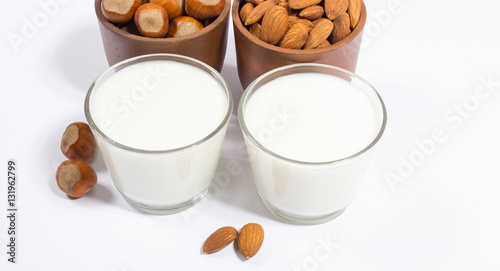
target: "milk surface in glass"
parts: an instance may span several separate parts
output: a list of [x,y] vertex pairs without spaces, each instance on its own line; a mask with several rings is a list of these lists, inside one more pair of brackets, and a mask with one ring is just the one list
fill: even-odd
[[[260,194],[267,204],[283,213],[301,217],[318,217],[330,215],[345,208],[353,199],[359,186],[367,164],[369,153],[364,153],[355,159],[340,161],[361,151],[373,142],[380,130],[381,118],[372,101],[359,89],[346,80],[326,74],[305,72],[287,75],[276,78],[258,87],[248,100],[244,109],[244,120],[249,132],[262,146],[257,147],[246,138],[255,181]],[[271,151],[271,155],[261,149]]]
[[95,89],[90,102],[90,111],[95,124],[107,138],[107,143],[102,135],[97,136],[102,154],[116,186],[126,199],[138,206],[153,209],[174,208],[202,195],[208,188],[216,168],[227,124],[219,132],[209,139],[194,146],[174,152],[167,151],[185,147],[200,141],[215,132],[226,116],[229,104],[229,98],[223,87],[211,74],[196,67],[176,61],[152,60],[133,64],[117,71],[106,79]]

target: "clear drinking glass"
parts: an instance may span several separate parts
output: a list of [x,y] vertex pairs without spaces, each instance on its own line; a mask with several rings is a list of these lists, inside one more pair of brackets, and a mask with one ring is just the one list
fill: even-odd
[[231,90],[224,78],[214,69],[206,64],[192,58],[171,54],[154,54],[135,57],[121,62],[104,71],[92,84],[86,96],[84,108],[86,118],[98,142],[99,148],[114,183],[125,199],[134,207],[144,212],[156,214],[167,214],[182,211],[198,202],[207,192],[218,164],[221,148],[233,107]]
[[[285,66],[271,71],[261,76],[251,83],[245,91],[239,103],[238,116],[246,145],[256,187],[263,201],[272,213],[290,222],[302,224],[316,224],[331,220],[341,214],[355,197],[368,166],[373,148],[382,136],[385,128],[387,115],[384,103],[375,89],[360,77],[346,70],[327,65],[307,63]],[[271,149],[268,143],[272,140],[278,140],[274,145],[284,144],[293,134],[305,132],[307,136],[316,137],[308,134],[301,126],[295,126],[303,115],[293,111],[293,105],[286,104],[289,99],[299,105],[304,104],[315,87],[327,91],[335,91],[335,86],[317,84],[313,81],[306,82],[307,86],[297,89],[292,85],[301,85],[299,81],[286,86],[292,75],[314,75],[326,75],[335,77],[340,85],[354,87],[352,91],[358,91],[366,96],[368,102],[373,108],[369,116],[374,118],[372,136],[355,151],[334,159],[313,161],[301,156],[299,151],[294,158],[287,154],[308,146],[321,149],[322,147],[314,144],[323,144],[314,140],[294,142],[280,153]],[[274,88],[283,90],[283,97],[265,97],[259,92],[266,84],[282,77],[281,83],[272,83]],[[255,116],[265,109],[267,103],[281,106],[272,109],[276,114],[269,118],[255,122]],[[297,91],[302,91],[307,98],[302,101],[294,101],[288,96]],[[268,123],[270,127],[257,130],[252,130],[249,123]],[[254,106],[249,109],[249,103],[254,97],[260,104],[259,110]],[[342,144],[354,144],[357,138],[343,138]],[[331,116],[349,122],[350,114]],[[313,132],[317,128],[313,122],[302,124]],[[313,104],[308,107],[309,112],[323,112]],[[319,100],[329,103],[328,97],[319,97]],[[338,98],[335,104],[343,104],[342,98]],[[330,125],[327,121],[319,125]],[[269,86],[265,91],[271,91]],[[292,117],[286,118],[287,114]]]

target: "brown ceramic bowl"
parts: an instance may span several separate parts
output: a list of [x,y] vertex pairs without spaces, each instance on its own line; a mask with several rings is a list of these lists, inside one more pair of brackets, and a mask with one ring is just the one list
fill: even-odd
[[167,38],[153,38],[145,37],[130,33],[116,26],[105,19],[101,10],[101,0],[95,0],[95,10],[98,20],[102,39],[107,60],[110,66],[129,58],[141,55],[157,53],[167,53],[183,55],[197,59],[211,66],[220,72],[225,58],[227,44],[228,20],[231,5],[231,1],[227,0],[224,8],[220,15],[211,23],[201,30],[192,35],[183,37]]
[[330,46],[324,48],[305,50],[283,48],[269,44],[253,36],[243,25],[239,16],[240,7],[245,4],[245,0],[234,0],[232,10],[232,16],[234,28],[234,34],[236,50],[238,72],[241,84],[244,89],[255,79],[266,72],[282,66],[298,63],[321,63],[336,66],[354,72],[356,68],[363,30],[367,17],[366,8],[363,1],[360,19],[355,29],[344,39]]

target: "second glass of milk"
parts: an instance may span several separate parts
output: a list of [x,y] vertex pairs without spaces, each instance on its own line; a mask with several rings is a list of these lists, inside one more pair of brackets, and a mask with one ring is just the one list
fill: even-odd
[[112,66],[98,77],[88,91],[85,102],[85,116],[95,135],[104,160],[116,187],[130,204],[136,208],[147,213],[164,214],[179,212],[193,205],[203,197],[211,183],[218,164],[221,148],[233,107],[232,95],[228,84],[218,72],[209,66],[192,58],[169,54],[155,54],[132,58]]
[[243,133],[257,190],[267,207],[275,214],[287,221],[304,224],[316,224],[330,220],[341,214],[355,197],[369,163],[372,150],[381,137],[386,126],[386,111],[382,99],[373,87],[360,77],[343,69],[321,64],[296,64],[279,68],[264,74],[248,86],[241,99],[238,110],[238,117]]

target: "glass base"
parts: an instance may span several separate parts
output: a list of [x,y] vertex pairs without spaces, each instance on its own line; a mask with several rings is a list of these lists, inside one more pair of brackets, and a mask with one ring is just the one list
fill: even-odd
[[262,200],[266,206],[272,213],[286,222],[294,224],[313,225],[324,223],[334,219],[343,213],[347,207],[347,206],[331,214],[326,215],[322,216],[300,216],[288,213],[281,210],[275,207],[265,200]]
[[124,198],[131,206],[140,211],[145,213],[157,215],[173,214],[181,212],[188,209],[193,206],[201,200],[208,190],[208,188],[201,193],[191,200],[178,205],[172,206],[160,206],[162,207],[154,206],[150,206],[139,203],[132,200],[128,198],[122,194]]

